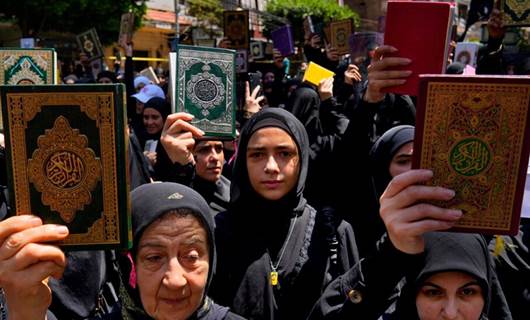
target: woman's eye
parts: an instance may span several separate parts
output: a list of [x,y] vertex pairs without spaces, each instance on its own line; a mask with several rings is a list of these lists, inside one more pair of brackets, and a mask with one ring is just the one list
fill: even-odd
[[150,256],[146,256],[145,260],[151,263],[155,263],[160,261],[163,258],[159,255],[148,255]]
[[192,252],[182,256],[181,259],[185,265],[186,264],[188,266],[192,266],[198,261],[200,257],[198,253],[199,252],[193,251],[195,252]]
[[461,291],[461,295],[464,296],[471,296],[477,294],[478,290],[477,290],[474,288],[463,288]]
[[424,292],[424,294],[429,297],[437,297],[441,295],[442,294],[441,290],[437,289],[426,289],[422,291]]
[[280,156],[284,158],[289,158],[293,156],[293,152],[287,151],[282,151],[281,153],[280,151]]
[[260,158],[263,154],[259,152],[255,152],[251,153],[247,156],[250,158],[255,159]]

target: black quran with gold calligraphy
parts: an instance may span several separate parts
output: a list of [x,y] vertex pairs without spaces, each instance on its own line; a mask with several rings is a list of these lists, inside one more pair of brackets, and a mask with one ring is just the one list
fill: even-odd
[[413,168],[433,169],[434,176],[430,184],[446,187],[456,191],[456,196],[449,201],[437,203],[437,205],[462,210],[464,214],[453,230],[494,234],[514,234],[518,233],[521,208],[525,185],[530,147],[530,77],[486,76],[421,76],[420,94],[418,103],[413,162]]
[[39,86],[4,86],[0,87],[7,156],[10,199],[13,214],[37,214],[46,223],[67,225],[71,234],[61,245],[64,249],[77,250],[123,248],[129,247],[131,238],[130,229],[129,188],[127,166],[126,110],[123,85],[92,85],[60,86],[43,85]]

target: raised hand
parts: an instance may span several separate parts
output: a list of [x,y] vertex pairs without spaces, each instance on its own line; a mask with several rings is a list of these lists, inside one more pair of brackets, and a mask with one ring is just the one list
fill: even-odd
[[393,70],[394,68],[408,65],[412,62],[409,58],[393,57],[384,57],[385,54],[393,54],[398,52],[398,50],[392,46],[384,45],[376,49],[371,63],[368,67],[368,86],[362,100],[372,103],[378,102],[383,100],[385,96],[383,89],[389,87],[404,84],[406,81],[406,77],[411,75],[412,71],[408,70]]
[[349,64],[347,69],[344,73],[344,81],[346,84],[353,85],[353,84],[361,81],[362,80],[362,76],[357,66],[353,64]]
[[168,156],[173,163],[177,162],[182,165],[185,165],[189,163],[196,164],[192,153],[195,145],[195,139],[204,136],[204,132],[196,127],[189,123],[193,119],[193,115],[181,112],[169,115],[166,120],[161,135],[160,140]]
[[261,87],[258,84],[253,90],[251,94],[250,91],[250,86],[248,81],[246,82],[245,93],[245,102],[244,111],[250,114],[253,114],[261,110],[262,106],[261,108],[260,102],[264,99],[264,96],[257,96]]
[[334,79],[335,78],[332,77],[321,80],[318,87],[318,91],[320,98],[321,102],[331,98],[333,95],[333,85]]
[[38,217],[27,215],[13,216],[0,222],[0,285],[4,290],[8,307],[10,319],[45,319],[46,312],[51,302],[51,292],[46,280],[51,276],[58,279],[62,276],[66,263],[65,255],[59,248],[46,242],[61,241],[68,235],[68,229],[64,226],[48,224],[44,226]]
[[429,170],[411,170],[397,176],[391,181],[380,199],[380,215],[384,222],[390,239],[395,247],[400,251],[411,254],[416,254],[424,251],[424,241],[423,236],[426,232],[450,229],[462,215],[461,210],[444,209],[425,202],[432,200],[439,200],[446,201],[452,199],[455,194],[453,190],[440,187],[421,185],[432,178],[433,173]]

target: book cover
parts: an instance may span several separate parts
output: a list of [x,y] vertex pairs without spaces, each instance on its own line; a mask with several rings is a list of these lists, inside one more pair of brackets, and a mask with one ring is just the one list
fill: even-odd
[[413,160],[412,167],[432,169],[435,175],[429,184],[446,187],[456,191],[456,196],[450,201],[436,203],[436,205],[463,210],[464,214],[455,227],[455,231],[475,232],[490,234],[516,234],[518,230],[525,184],[530,147],[530,77],[476,76],[446,76],[427,75],[421,77],[421,84],[417,115]]
[[273,43],[274,48],[278,50],[283,56],[289,56],[295,53],[292,31],[291,25],[285,25],[271,32],[271,36]]
[[313,62],[309,62],[308,66],[304,74],[303,80],[301,81],[306,82],[308,82],[316,86],[319,86],[320,82],[324,79],[335,76],[335,73]]
[[350,35],[348,40],[350,51],[350,57],[352,61],[360,57],[366,58],[369,52],[375,49],[383,44],[383,34],[376,32],[357,32]]
[[261,59],[265,58],[265,48],[264,50],[265,43],[260,41],[252,41],[250,45],[250,51],[252,59],[255,60]]
[[66,240],[60,244],[64,249],[79,250],[127,248],[130,243],[129,185],[127,167],[127,138],[125,129],[127,124],[124,85],[53,85],[31,86],[1,86],[0,91],[5,134],[8,176],[12,212],[18,214],[36,214],[46,222],[69,226],[70,234]]
[[462,63],[464,65],[469,65],[476,68],[478,53],[480,46],[478,43],[462,42],[458,42],[455,50],[454,61]]
[[237,50],[236,53],[235,63],[236,73],[244,73],[248,71],[248,54],[247,50]]
[[449,2],[406,1],[389,1],[386,15],[384,43],[399,49],[397,53],[388,56],[397,56],[412,59],[411,64],[395,70],[409,70],[413,72],[407,79],[405,84],[388,88],[387,92],[417,96],[419,87],[419,74],[441,74],[445,73],[450,40],[450,33],[454,8]]
[[160,81],[154,70],[150,65],[149,67],[144,69],[139,72],[139,74],[148,78],[152,83],[159,84],[160,82]]
[[77,43],[79,48],[87,55],[89,60],[94,60],[100,58],[104,56],[102,46],[101,44],[95,28],[86,31],[76,36]]
[[335,21],[330,23],[330,41],[331,47],[337,49],[339,55],[343,55],[349,53],[349,45],[348,41],[349,37],[353,32],[353,22],[350,18],[345,20]]
[[248,10],[240,10],[236,11],[224,11],[224,36],[230,40],[232,49],[248,49],[250,41],[249,24],[249,14]]
[[204,131],[206,136],[221,139],[235,139],[235,121],[236,99],[235,87],[236,83],[235,56],[237,52],[233,50],[182,45],[177,47],[176,64],[175,106],[177,112],[187,112],[195,116],[191,123]]
[[501,0],[501,5],[500,7],[503,14],[503,22],[505,26],[530,26],[530,1],[526,0]]
[[56,84],[56,69],[57,65],[56,53],[54,49],[29,49],[7,48],[0,48],[0,55],[1,66],[0,75],[0,85],[27,85]]
[[121,19],[119,36],[118,43],[121,43],[123,40],[127,43],[133,42],[132,41],[134,26],[134,15],[131,11],[126,13],[122,14]]

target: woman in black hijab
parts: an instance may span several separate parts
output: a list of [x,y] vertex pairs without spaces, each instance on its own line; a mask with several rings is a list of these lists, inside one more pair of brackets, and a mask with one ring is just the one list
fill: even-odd
[[[292,114],[282,109],[270,108],[259,112],[246,123],[241,132],[231,185],[231,210],[216,215],[216,238],[219,257],[217,270],[212,287],[212,297],[217,301],[229,306],[237,313],[251,319],[304,319],[328,282],[358,261],[352,228],[344,222],[338,226],[326,221],[326,217],[307,204],[303,195],[309,159],[308,138],[303,126]],[[334,235],[338,240],[333,242]]]
[[130,255],[122,261],[122,275],[128,275],[122,282],[127,284],[121,290],[124,319],[206,319],[210,320],[235,319],[244,319],[230,312],[228,308],[217,305],[207,296],[209,286],[215,270],[216,258],[214,235],[214,222],[208,205],[198,193],[188,187],[174,183],[154,183],[140,186],[131,193],[132,205],[133,246]]
[[414,138],[414,127],[409,125],[401,125],[392,128],[384,133],[375,143],[370,152],[370,176],[371,197],[364,198],[364,204],[356,205],[357,213],[346,220],[352,224],[355,233],[360,256],[363,257],[373,254],[376,248],[376,243],[386,231],[383,223],[379,216],[379,199],[393,177],[405,170],[410,170],[412,154],[412,145]]
[[[505,304],[502,294],[499,296],[494,280],[494,271],[491,259],[485,239],[481,235],[475,234],[449,233],[437,232],[425,235],[425,251],[418,272],[410,277],[397,304],[397,309],[390,319],[428,320],[433,319],[452,319],[475,320],[497,319],[506,318],[499,314],[499,305]],[[492,306],[492,301],[497,304]]]
[[[284,108],[293,114],[303,125],[308,135],[309,139],[310,158],[309,161],[309,174],[307,175],[306,188],[304,193],[306,198],[312,206],[321,207],[327,205],[327,200],[331,197],[328,193],[330,189],[327,185],[330,163],[333,163],[331,156],[336,144],[344,133],[348,124],[348,120],[341,112],[332,95],[332,86],[328,87],[323,83],[320,89],[308,84],[300,85],[290,96]],[[319,92],[323,90],[330,90],[328,95]]]

